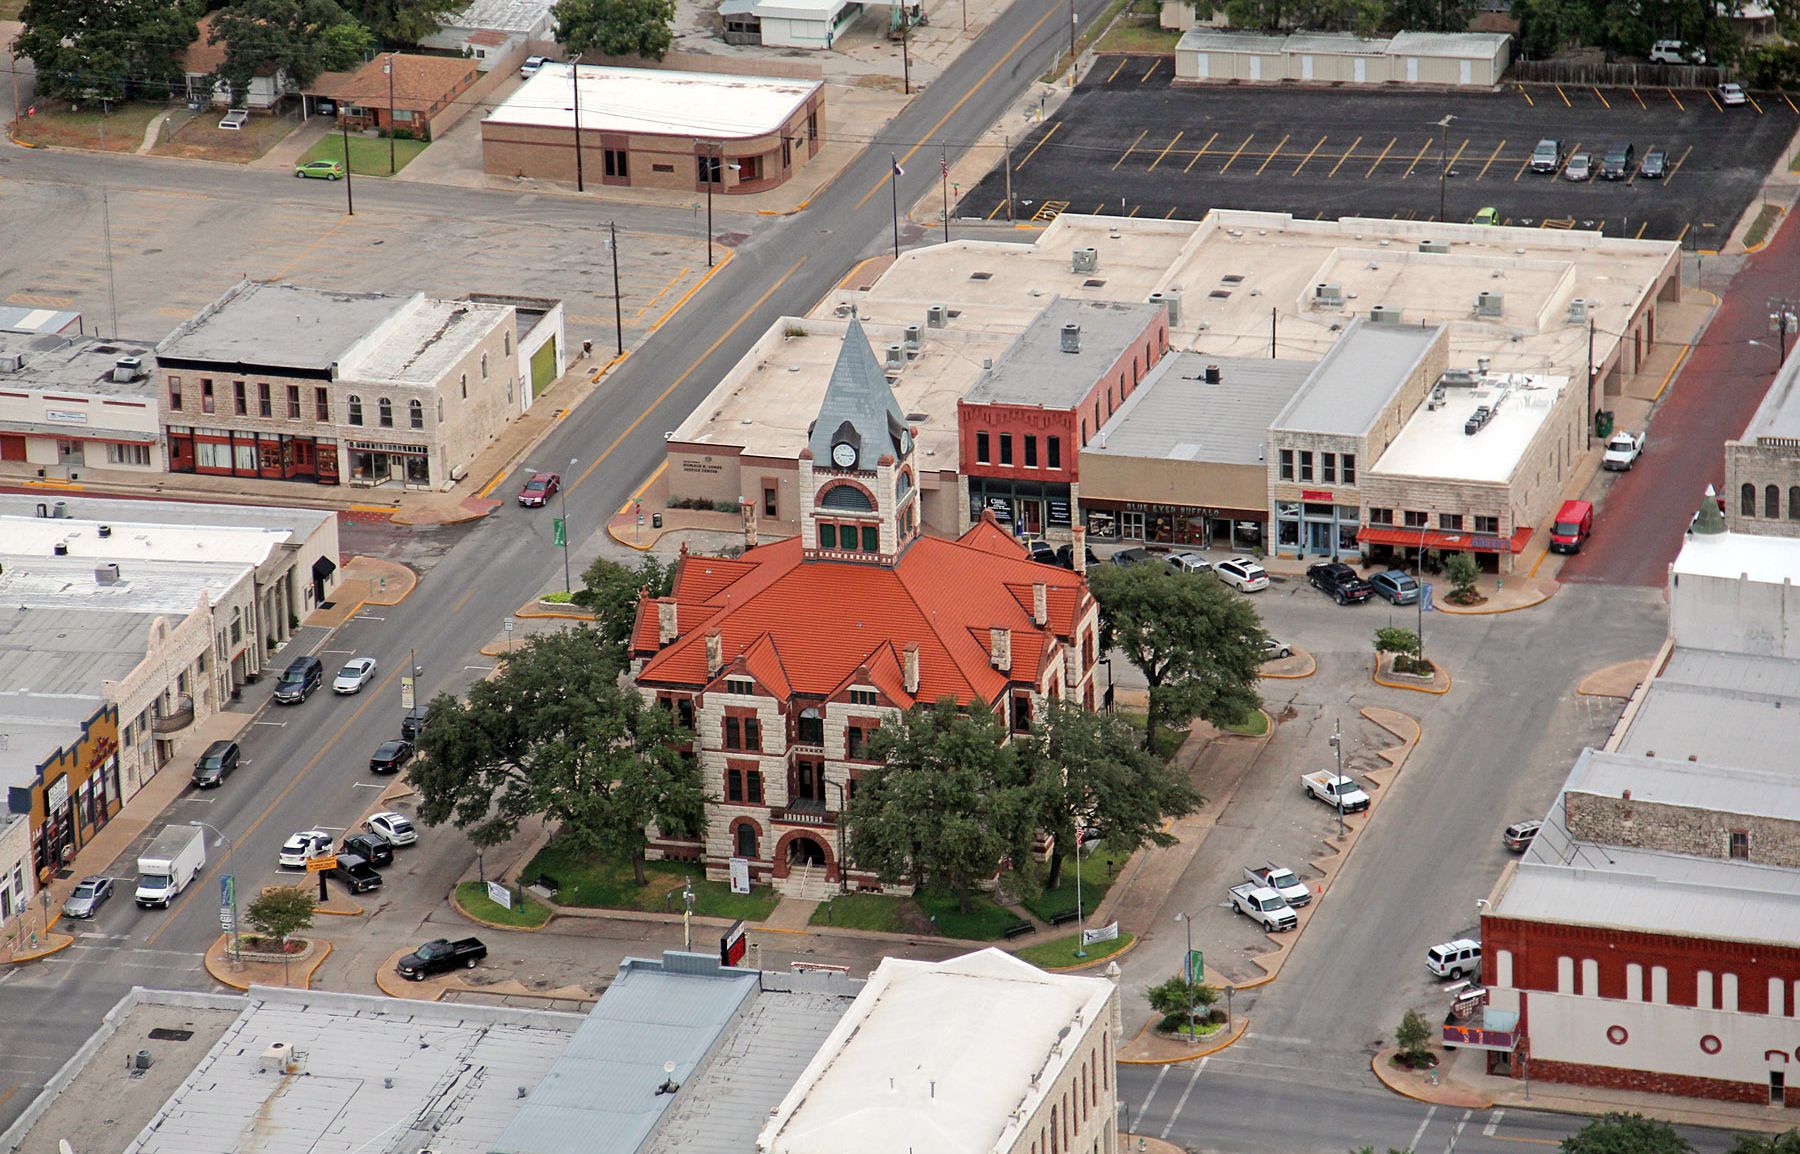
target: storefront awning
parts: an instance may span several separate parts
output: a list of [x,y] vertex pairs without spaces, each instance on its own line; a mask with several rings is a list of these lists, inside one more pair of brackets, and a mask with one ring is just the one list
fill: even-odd
[[336,563],[328,557],[321,556],[314,561],[312,568],[312,575],[317,580],[328,580],[337,567]]
[[1530,527],[1519,527],[1510,538],[1466,533],[1386,527],[1366,527],[1358,532],[1357,539],[1360,544],[1378,544],[1417,549],[1422,546],[1429,549],[1517,554],[1523,551],[1533,532]]

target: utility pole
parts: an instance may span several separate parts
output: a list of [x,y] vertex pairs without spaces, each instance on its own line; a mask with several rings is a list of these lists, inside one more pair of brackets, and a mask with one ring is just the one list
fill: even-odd
[[1270,354],[1272,360],[1277,358],[1277,344],[1279,311],[1277,307],[1271,307],[1271,349]]
[[347,129],[347,119],[340,110],[339,115],[343,148],[345,175],[345,188],[347,200],[347,215],[354,215],[354,207],[352,185],[352,169]]
[[1077,47],[1079,19],[1074,0],[1070,0],[1070,16],[1071,20],[1070,29],[1070,87],[1074,88],[1076,76]]
[[394,66],[395,54],[390,52],[384,66],[384,72],[388,77],[389,99],[389,112],[388,135],[390,143],[390,177],[397,172],[395,134],[397,126],[396,118]]
[[897,159],[897,154],[891,154],[890,188],[891,192],[893,220],[893,249],[895,260],[899,258],[899,239],[897,187],[897,178],[905,173]]
[[577,53],[569,62],[573,88],[573,116],[575,161],[578,193],[585,191],[584,182],[580,116],[579,79],[579,65],[583,54]]
[[903,64],[903,94],[910,95],[910,67],[909,46],[911,19],[911,13],[910,4],[903,1],[901,8]]
[[1334,732],[1328,740],[1334,751],[1336,758],[1336,778],[1333,791],[1336,797],[1337,811],[1340,838],[1345,835],[1345,828],[1343,806],[1343,783],[1341,737],[1341,720],[1334,720]]
[[948,220],[949,197],[947,155],[944,145],[940,141],[940,166],[943,200],[943,228],[944,239],[947,244],[950,239]]
[[622,333],[622,303],[620,281],[616,222],[609,222],[609,247],[611,251],[615,304],[615,325],[617,345],[616,351],[621,356],[624,352]]
[[1800,318],[1795,310],[1800,310],[1800,303],[1791,298],[1770,298],[1769,303],[1769,314],[1770,331],[1777,334],[1780,359],[1777,368],[1786,361],[1788,336],[1800,330]]
[[1591,444],[1595,432],[1594,417],[1596,406],[1594,387],[1594,356],[1595,320],[1590,316],[1588,324],[1586,365],[1587,369],[1588,415],[1588,436]]
[[1456,117],[1452,115],[1446,115],[1438,123],[1440,130],[1440,205],[1438,217],[1439,223],[1446,220],[1447,147],[1447,128]]
[[712,242],[713,234],[713,195],[714,187],[722,175],[722,147],[717,141],[709,144],[710,154],[707,158],[707,263],[709,269],[714,263]]

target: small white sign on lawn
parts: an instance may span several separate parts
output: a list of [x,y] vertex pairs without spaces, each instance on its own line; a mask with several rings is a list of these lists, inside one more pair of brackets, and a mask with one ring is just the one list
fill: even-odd
[[729,860],[729,878],[731,892],[735,894],[749,894],[751,890],[750,864],[748,858],[734,857]]
[[512,893],[505,885],[494,881],[487,881],[486,886],[487,894],[490,900],[496,904],[509,910],[513,907]]

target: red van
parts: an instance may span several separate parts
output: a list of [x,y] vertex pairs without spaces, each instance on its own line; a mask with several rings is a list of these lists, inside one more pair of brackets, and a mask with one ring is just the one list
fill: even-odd
[[1556,516],[1551,530],[1550,549],[1560,553],[1577,553],[1591,532],[1593,520],[1593,508],[1590,502],[1579,500],[1570,500],[1565,502]]

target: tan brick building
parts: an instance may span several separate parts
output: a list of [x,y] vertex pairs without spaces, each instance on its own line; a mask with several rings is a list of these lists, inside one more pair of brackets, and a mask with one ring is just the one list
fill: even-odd
[[1800,396],[1796,396],[1796,383],[1800,381],[1800,349],[1788,358],[1741,438],[1726,443],[1726,481],[1724,493],[1727,523],[1732,531],[1769,536],[1800,537]]

